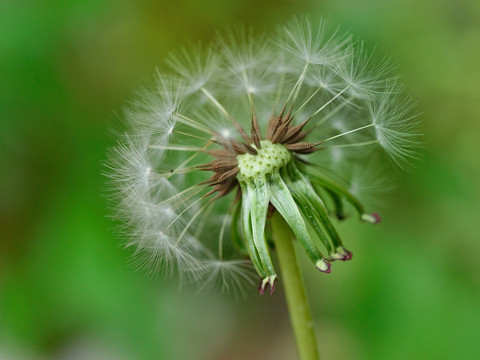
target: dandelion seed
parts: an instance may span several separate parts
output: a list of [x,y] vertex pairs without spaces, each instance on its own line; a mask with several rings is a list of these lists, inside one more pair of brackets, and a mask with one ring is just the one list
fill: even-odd
[[[362,194],[360,171],[370,172],[379,152],[385,151],[394,164],[404,168],[415,158],[418,145],[417,125],[410,113],[413,103],[403,98],[396,77],[388,77],[389,66],[387,61],[374,62],[362,45],[337,31],[328,34],[326,23],[322,21],[316,29],[306,19],[298,19],[278,29],[274,36],[255,38],[250,32],[240,31],[220,38],[217,47],[207,48],[199,46],[182,50],[167,59],[174,74],[158,73],[155,88],[139,93],[139,99],[125,112],[130,124],[128,133],[110,153],[110,176],[114,183],[118,217],[129,240],[128,245],[134,247],[145,265],[169,275],[176,271],[194,278],[216,283],[224,290],[243,289],[242,281],[251,282],[251,268],[260,278],[260,293],[274,289],[277,273],[265,232],[272,211],[278,212],[286,222],[316,269],[324,273],[330,273],[334,260],[352,260],[352,252],[347,249],[335,228],[332,218],[345,219],[349,214],[346,204],[356,211],[359,221],[378,224],[380,217],[375,213],[369,213],[354,194]],[[335,170],[355,167],[353,183],[338,180]],[[383,175],[377,175],[381,181],[368,180],[368,197],[375,197],[374,185],[383,182]]]

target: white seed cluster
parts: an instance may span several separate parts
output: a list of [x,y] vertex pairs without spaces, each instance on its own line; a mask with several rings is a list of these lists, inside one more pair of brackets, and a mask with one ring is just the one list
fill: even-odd
[[286,165],[291,160],[291,153],[281,144],[274,144],[268,140],[261,140],[261,149],[257,149],[258,153],[257,155],[245,154],[237,156],[239,172],[237,177],[239,181],[248,180],[252,180],[259,176],[262,176],[270,174]]

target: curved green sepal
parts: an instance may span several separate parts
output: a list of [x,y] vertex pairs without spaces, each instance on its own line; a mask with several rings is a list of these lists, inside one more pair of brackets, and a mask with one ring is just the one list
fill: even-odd
[[322,254],[312,241],[308,232],[307,227],[301,214],[287,186],[278,172],[271,175],[271,181],[270,185],[271,189],[271,198],[270,200],[273,205],[285,220],[293,231],[295,235],[304,248],[308,256],[315,265],[322,264],[322,269],[318,269],[325,272],[329,272],[330,268],[323,267],[325,260]]
[[266,278],[267,271],[261,262],[253,241],[253,236],[252,231],[250,209],[250,200],[249,193],[245,186],[241,182],[240,184],[242,192],[242,221],[245,238],[244,239],[246,247],[253,265],[257,272],[261,278]]
[[241,206],[242,200],[238,200],[233,206],[231,218],[232,218],[231,223],[231,235],[232,241],[236,249],[241,253],[245,255],[249,253],[245,246],[240,230],[241,226],[240,221],[240,217],[242,205]]
[[[322,228],[321,222],[317,214],[316,208],[309,200],[307,196],[305,196],[303,192],[295,186],[295,181],[292,180],[284,170],[283,178],[289,188],[298,207],[303,216],[305,221],[310,225],[313,230],[315,234],[321,241],[330,254],[333,250],[333,245],[328,237],[327,237]],[[317,196],[315,193],[310,196]]]
[[340,247],[343,245],[340,236],[331,222],[329,218],[327,210],[322,202],[309,182],[300,172],[293,163],[288,168],[290,176],[291,176],[294,182],[295,187],[305,196],[313,207],[317,210],[316,214],[319,218],[325,229],[332,241],[334,248]]
[[315,169],[308,168],[308,175],[311,182],[319,185],[345,199],[348,202],[356,209],[359,215],[361,220],[362,215],[365,214],[365,209],[361,202],[349,191],[337,182],[324,174],[314,170]]
[[276,273],[268,249],[268,247],[265,236],[265,227],[269,201],[269,186],[265,178],[266,177],[259,176],[253,181],[253,185],[247,182],[246,187],[249,194],[250,204],[251,228],[252,229],[253,241],[261,262],[263,266],[266,270],[269,277],[276,275]]
[[[344,211],[343,204],[341,197],[336,193],[333,191],[329,189],[325,189],[325,190],[332,200],[335,211],[335,215],[339,221],[345,219],[345,215]],[[316,190],[318,189],[313,188]]]

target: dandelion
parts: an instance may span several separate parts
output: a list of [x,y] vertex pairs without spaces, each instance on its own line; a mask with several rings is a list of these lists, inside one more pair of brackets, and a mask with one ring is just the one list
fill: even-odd
[[360,171],[375,168],[374,162],[383,159],[378,153],[384,153],[394,166],[406,168],[415,157],[418,144],[417,125],[410,113],[412,101],[403,97],[396,77],[389,76],[390,66],[387,60],[375,62],[360,42],[337,31],[329,33],[325,21],[315,27],[307,19],[296,19],[270,36],[254,37],[250,31],[240,30],[220,38],[216,45],[182,50],[168,57],[169,72],[157,74],[154,88],[143,91],[127,110],[128,131],[110,153],[110,175],[114,184],[118,219],[140,259],[153,272],[185,274],[188,278],[218,283],[226,290],[234,287],[245,289],[243,284],[252,282],[251,266],[260,279],[259,291],[262,295],[268,288],[273,292],[278,275],[272,256],[273,242],[283,269],[286,252],[292,254],[290,230],[301,245],[315,268],[324,273],[331,273],[333,262],[351,260],[352,256],[335,228],[332,218],[343,219],[355,212],[360,221],[373,224],[380,222],[379,214],[368,212],[357,197],[359,182],[349,183],[341,169],[355,169],[356,179],[372,177],[358,175]]

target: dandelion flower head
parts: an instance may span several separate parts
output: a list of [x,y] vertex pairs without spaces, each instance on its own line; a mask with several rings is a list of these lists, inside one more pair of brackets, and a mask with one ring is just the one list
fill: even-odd
[[136,259],[155,273],[187,275],[190,279],[218,282],[223,288],[252,283],[252,268],[260,279],[260,293],[269,287],[273,290],[277,274],[272,258],[273,251],[269,239],[269,218],[275,210],[283,217],[314,266],[321,272],[330,273],[332,261],[352,258],[335,228],[332,218],[343,219],[354,213],[362,222],[375,223],[381,221],[377,213],[368,213],[356,194],[359,184],[346,178],[344,170],[358,169],[368,171],[378,161],[389,159],[393,166],[404,168],[415,158],[418,141],[417,125],[410,113],[412,102],[404,96],[396,77],[390,75],[389,61],[374,61],[360,42],[337,31],[328,31],[325,21],[314,24],[304,18],[295,19],[269,36],[255,36],[247,30],[238,30],[221,37],[211,46],[196,46],[173,53],[168,58],[169,71],[156,73],[154,86],[141,92],[126,110],[127,132],[109,154],[109,174],[115,189],[116,215],[128,240],[127,244],[135,249]]

